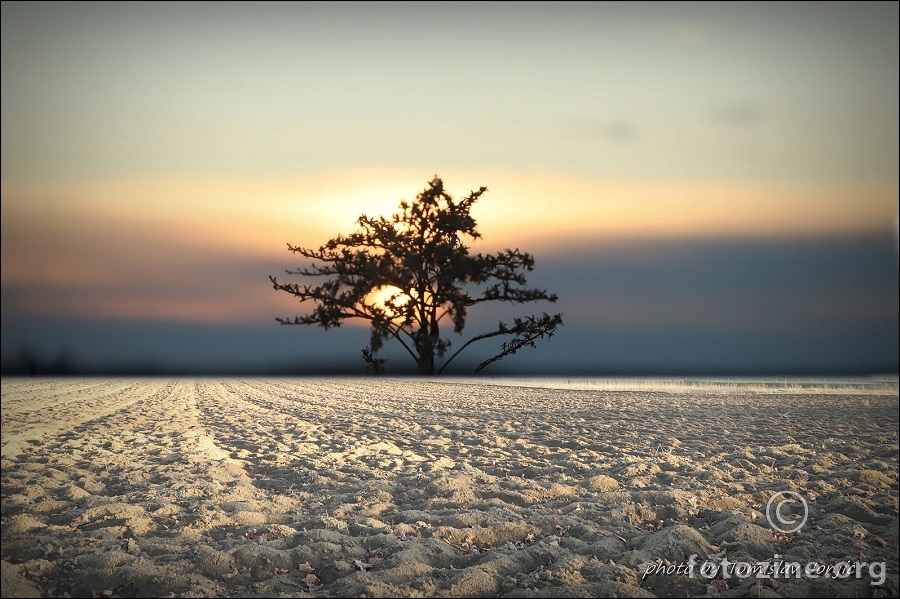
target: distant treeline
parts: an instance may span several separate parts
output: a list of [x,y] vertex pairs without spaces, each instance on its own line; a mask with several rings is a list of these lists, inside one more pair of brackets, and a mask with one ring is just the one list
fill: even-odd
[[[287,363],[260,365],[225,364],[216,366],[154,362],[108,364],[99,366],[80,363],[71,355],[63,353],[48,358],[24,348],[12,357],[3,356],[0,371],[1,376],[251,376],[258,377],[311,376],[366,376],[366,370],[358,363]],[[499,369],[483,378],[515,376],[540,377],[708,377],[814,377],[818,378],[883,376],[897,377],[894,365],[884,365],[884,368],[834,370],[796,369],[786,368],[777,370],[748,368],[743,370],[723,369],[644,369],[640,368],[608,370],[602,369],[553,367],[536,371],[532,369],[518,369],[513,366]],[[417,374],[414,367],[388,369],[387,376],[409,376]]]

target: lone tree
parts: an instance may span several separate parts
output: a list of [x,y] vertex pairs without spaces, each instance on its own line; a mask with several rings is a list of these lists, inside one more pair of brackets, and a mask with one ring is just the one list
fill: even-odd
[[270,275],[274,288],[292,294],[302,301],[313,300],[315,307],[310,315],[275,319],[283,325],[317,325],[327,330],[353,318],[367,320],[371,323],[371,346],[362,350],[363,358],[377,372],[383,372],[384,361],[374,356],[390,336],[397,339],[417,364],[419,375],[440,374],[462,350],[475,342],[494,337],[512,337],[502,344],[500,352],[477,366],[472,374],[524,347],[534,347],[537,339],[551,336],[562,323],[562,314],[515,318],[510,325],[501,321],[496,329],[472,337],[451,354],[436,372],[436,359],[444,359],[452,343],[442,332],[442,327],[462,335],[469,307],[489,301],[520,303],[544,300],[556,302],[557,296],[540,289],[527,288],[525,274],[535,267],[532,255],[509,249],[492,255],[472,254],[461,238],[480,238],[470,211],[487,188],[483,187],[456,202],[445,190],[442,180],[436,176],[412,203],[401,201],[400,212],[388,219],[382,216],[376,219],[363,215],[357,220],[360,230],[348,236],[339,235],[315,250],[289,245],[287,249],[313,262],[310,267],[286,271],[288,275],[327,277],[319,286],[280,282]]

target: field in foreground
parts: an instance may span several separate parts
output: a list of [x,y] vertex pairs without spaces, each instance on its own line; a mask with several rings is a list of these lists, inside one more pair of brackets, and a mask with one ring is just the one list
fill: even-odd
[[[190,597],[495,596],[525,597],[786,596],[898,596],[898,398],[896,384],[884,392],[795,390],[776,394],[748,388],[606,390],[381,379],[297,379],[243,380],[3,379],[2,388],[2,596]],[[642,576],[648,567],[685,564],[694,555],[699,564],[772,562],[774,556],[803,565],[870,564],[836,578],[808,575],[761,578],[742,570],[712,579],[704,573]],[[797,492],[808,504],[808,521],[796,536],[775,534],[765,515],[770,497],[783,490]]]

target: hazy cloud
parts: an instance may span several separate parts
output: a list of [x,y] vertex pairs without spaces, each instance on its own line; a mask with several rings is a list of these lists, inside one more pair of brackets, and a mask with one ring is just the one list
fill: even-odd
[[735,103],[722,105],[713,109],[713,115],[719,121],[726,124],[737,127],[747,127],[759,124],[765,118],[765,109],[761,104],[753,102],[737,102]]
[[584,120],[576,122],[574,126],[588,135],[593,139],[612,144],[619,145],[624,145],[632,143],[639,138],[640,135],[638,126],[633,120],[621,119]]
[[[456,344],[504,319],[543,311],[563,312],[566,324],[547,344],[502,363],[492,374],[512,373],[707,372],[897,372],[898,290],[895,238],[889,234],[867,238],[825,238],[787,241],[732,239],[696,241],[633,242],[570,248],[568,255],[540,255],[528,283],[560,295],[556,305],[484,306],[472,310],[465,337],[453,338]],[[2,337],[4,368],[25,348],[49,361],[62,353],[78,364],[120,371],[143,364],[170,371],[221,372],[361,371],[358,352],[368,338],[364,327],[348,326],[328,333],[312,327],[280,327],[273,318],[305,312],[296,302],[284,305],[267,304],[278,296],[264,276],[280,272],[273,262],[231,259],[232,277],[217,271],[214,278],[225,278],[233,288],[214,286],[206,296],[191,298],[166,294],[144,297],[148,303],[181,300],[204,311],[216,302],[223,308],[253,305],[253,317],[213,325],[189,320],[107,317],[97,312],[64,317],[60,311],[33,317],[21,311],[21,301],[55,291],[4,285]],[[460,374],[499,345],[485,341],[458,361]],[[408,361],[399,348],[389,345],[385,352],[395,373]],[[65,296],[73,302],[102,301],[102,297],[75,292]]]
[[666,30],[669,38],[679,44],[692,47],[703,46],[708,45],[714,38],[712,27],[707,23],[699,20],[683,19],[678,19],[667,24]]

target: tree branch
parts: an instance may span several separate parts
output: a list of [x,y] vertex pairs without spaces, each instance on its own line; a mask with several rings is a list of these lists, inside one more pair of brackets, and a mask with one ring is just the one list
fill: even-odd
[[508,342],[503,344],[501,353],[479,364],[473,372],[473,376],[487,366],[509,355],[513,355],[520,349],[527,346],[534,347],[537,339],[546,337],[551,338],[555,332],[556,327],[562,325],[562,313],[552,316],[545,313],[538,320],[532,315],[524,320],[516,319],[512,330],[516,336]]
[[540,338],[551,338],[558,326],[563,326],[561,313],[551,316],[543,312],[541,317],[530,316],[524,319],[515,318],[512,328],[500,321],[496,330],[475,336],[458,349],[442,366],[438,373],[442,373],[452,360],[467,347],[473,343],[488,338],[504,335],[516,335],[513,339],[508,342],[503,343],[501,352],[495,356],[479,364],[473,372],[474,375],[490,364],[499,360],[508,355],[514,354],[521,348],[526,346],[535,347],[535,341]]

